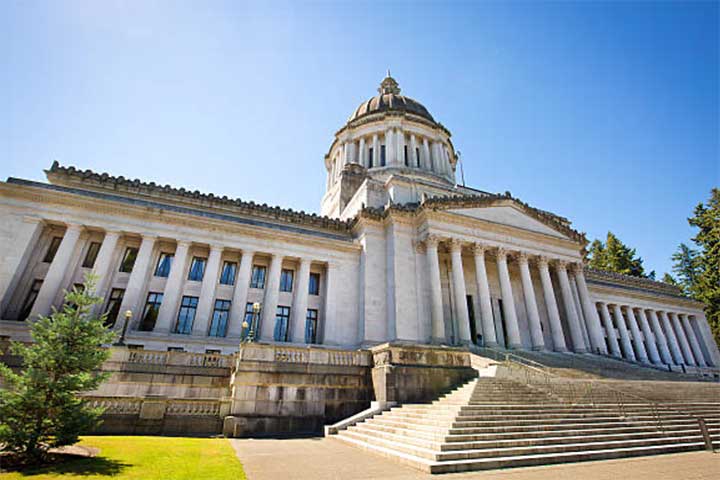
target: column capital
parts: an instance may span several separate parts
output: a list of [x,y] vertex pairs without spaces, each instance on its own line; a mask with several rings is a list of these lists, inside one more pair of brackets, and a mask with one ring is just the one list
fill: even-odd
[[567,271],[568,263],[567,261],[558,259],[558,260],[555,261],[556,267],[557,265],[558,270],[564,271],[566,272]]
[[78,231],[82,230],[84,226],[82,224],[76,223],[67,223],[65,224],[66,228],[66,232],[67,231],[73,230]]
[[211,252],[214,251],[218,251],[222,252],[225,248],[225,245],[218,243],[210,243],[209,246]]
[[424,253],[426,250],[426,242],[414,240],[412,242],[413,248],[416,253]]
[[472,244],[471,249],[475,256],[484,256],[485,252],[487,252],[490,247],[486,244],[477,242]]
[[550,258],[544,255],[539,255],[537,258],[537,263],[539,268],[547,269],[548,268],[551,261]]
[[438,236],[433,234],[428,234],[430,235],[427,235],[424,241],[426,245],[427,248],[437,248],[437,247],[441,240],[442,242],[442,238]]
[[573,273],[578,274],[583,274],[584,270],[584,264],[581,262],[573,262],[569,264]]
[[528,265],[530,257],[529,253],[524,251],[520,251],[517,256],[518,260],[519,265]]
[[104,229],[105,237],[105,238],[112,237],[119,237],[124,233],[120,230],[114,229]]
[[507,248],[503,247],[497,247],[496,251],[496,255],[497,259],[501,259],[507,262],[507,258],[510,253],[510,252]]
[[[184,247],[189,248],[192,244],[192,242],[184,240],[177,240],[176,242],[176,246],[179,247]],[[143,234],[143,238],[146,238],[145,234],[144,236]]]
[[461,253],[464,242],[456,238],[450,238],[449,243],[450,249],[452,253],[459,252]]

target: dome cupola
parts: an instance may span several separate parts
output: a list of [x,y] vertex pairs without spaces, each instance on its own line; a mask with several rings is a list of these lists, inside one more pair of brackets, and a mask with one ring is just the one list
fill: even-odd
[[413,114],[435,123],[434,119],[425,106],[413,99],[400,94],[401,90],[397,81],[390,74],[388,70],[386,78],[381,82],[377,95],[360,104],[350,117],[348,123],[352,122],[367,115],[386,112],[400,112]]

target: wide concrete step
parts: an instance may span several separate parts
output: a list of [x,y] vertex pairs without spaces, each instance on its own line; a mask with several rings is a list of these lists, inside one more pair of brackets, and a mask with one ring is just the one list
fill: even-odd
[[[569,423],[561,422],[553,424],[539,423],[524,425],[495,424],[486,426],[464,427],[453,427],[449,429],[450,435],[478,435],[500,433],[523,433],[543,431],[553,432],[571,430],[586,430],[612,428],[657,428],[657,422],[653,421],[638,421],[628,422],[608,421],[610,422],[576,423]],[[682,420],[663,422],[663,428],[687,428],[696,426],[697,422],[693,420],[684,419]],[[708,424],[708,428],[715,426],[720,427],[719,423]]]

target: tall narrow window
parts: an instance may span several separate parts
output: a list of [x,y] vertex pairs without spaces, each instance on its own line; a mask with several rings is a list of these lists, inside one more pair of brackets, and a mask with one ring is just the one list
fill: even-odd
[[97,242],[91,242],[89,246],[82,264],[82,268],[93,268],[101,245],[101,243]]
[[187,296],[183,296],[178,314],[177,324],[175,329],[175,333],[184,334],[189,334],[191,333],[198,302],[198,297]]
[[227,323],[231,302],[227,300],[223,300],[217,299],[215,304],[210,329],[208,335],[215,337],[226,337]]
[[234,285],[236,275],[237,263],[235,262],[230,262],[226,261],[223,266],[221,274],[219,283],[225,285]]
[[119,313],[122,301],[124,296],[125,290],[123,289],[113,288],[110,293],[106,310],[106,316],[105,325],[110,327],[114,326],[117,320]]
[[317,334],[318,314],[318,310],[314,309],[308,309],[306,314],[305,337],[305,343],[310,344],[317,343]]
[[405,166],[409,166],[408,147],[407,145],[404,145],[404,162]]
[[125,252],[120,267],[120,272],[127,273],[131,273],[133,269],[137,256],[138,252],[138,248],[134,247],[128,247]]
[[43,260],[44,263],[51,263],[53,260],[56,254],[62,240],[62,237],[52,237],[50,244]]
[[206,258],[200,257],[193,257],[190,268],[188,276],[188,280],[195,281],[202,281],[204,273],[206,261]]
[[35,302],[41,287],[43,283],[43,279],[35,279],[32,284],[24,303],[19,320],[23,320],[27,319],[30,314]]
[[380,166],[383,167],[386,165],[386,147],[385,145],[381,145],[381,151],[380,162]]
[[284,269],[281,271],[280,288],[280,292],[290,292],[292,291],[294,271],[288,269]]
[[419,148],[416,148],[415,151],[416,167],[420,168],[420,152]]
[[253,267],[250,287],[252,288],[263,289],[265,285],[266,267],[258,265],[254,265]]
[[373,167],[374,159],[374,151],[373,147],[369,147],[368,154],[368,168],[372,168]]
[[168,277],[171,269],[173,258],[174,260],[174,253],[161,252],[158,261],[154,274],[157,277]]
[[244,322],[242,323],[247,323],[247,328],[242,331],[241,336],[244,340],[248,336],[250,331],[253,330],[253,324],[255,320],[255,315],[253,309],[253,303],[249,301],[246,305],[244,317]]
[[320,287],[320,274],[316,273],[310,273],[308,287],[308,293],[311,295],[319,295]]
[[290,313],[290,307],[284,306],[277,306],[276,313],[276,320],[274,332],[274,341],[285,342],[287,341],[288,325]]
[[155,325],[163,297],[163,293],[149,292],[146,303],[144,308],[142,320],[139,329],[142,331],[152,331]]

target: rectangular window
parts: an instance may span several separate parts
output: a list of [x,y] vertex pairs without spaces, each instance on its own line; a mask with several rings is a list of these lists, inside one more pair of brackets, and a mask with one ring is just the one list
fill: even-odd
[[82,264],[82,268],[93,268],[101,245],[101,243],[97,242],[91,242],[88,249],[85,257]]
[[206,354],[219,355],[221,354],[221,350],[217,349],[206,349],[205,352]]
[[172,264],[174,257],[174,253],[161,252],[158,261],[154,274],[154,276],[168,278]]
[[253,329],[254,316],[253,307],[253,303],[249,301],[246,305],[244,317],[244,322],[242,323],[247,323],[247,328],[244,328],[240,336],[244,339],[248,336],[249,332]]
[[106,310],[106,316],[105,325],[111,327],[115,325],[117,318],[119,314],[122,301],[124,296],[125,290],[123,289],[113,288],[110,293]]
[[221,300],[217,299],[215,304],[210,329],[208,335],[214,337],[226,337],[227,323],[231,302],[227,300]]
[[138,254],[138,248],[134,247],[128,247],[125,252],[120,267],[120,272],[127,273],[131,273]]
[[309,295],[319,295],[320,287],[320,273],[310,273],[309,279],[308,290]]
[[416,167],[420,168],[420,152],[419,148],[416,148],[415,151]]
[[168,347],[167,350],[169,352],[184,352],[184,348],[182,347]]
[[305,343],[310,344],[317,343],[317,334],[318,314],[318,310],[314,309],[308,309],[306,314],[305,337]]
[[177,324],[175,329],[175,333],[184,334],[190,334],[191,332],[197,308],[198,301],[198,297],[187,296],[183,296],[178,314]]
[[253,268],[250,287],[252,288],[263,289],[265,285],[266,267],[264,266],[254,265]]
[[276,313],[276,320],[274,332],[274,340],[281,342],[286,342],[287,340],[289,317],[290,317],[290,307],[284,306],[277,306]]
[[284,269],[281,271],[280,288],[280,292],[290,292],[292,291],[294,271],[288,269]]
[[163,297],[163,293],[149,292],[146,303],[143,311],[143,315],[139,330],[144,331],[152,331],[155,325]]
[[374,151],[373,147],[369,147],[368,160],[368,168],[372,168],[373,167],[374,157]]
[[221,274],[219,283],[226,285],[234,285],[236,273],[237,266],[237,262],[230,262],[226,261],[223,266]]
[[383,167],[386,165],[386,147],[385,145],[381,145],[381,151],[380,162],[380,166]]
[[33,281],[33,282],[24,303],[19,320],[23,320],[27,319],[30,314],[35,302],[41,287],[43,283],[43,279],[37,279]]
[[204,273],[206,261],[206,258],[200,257],[193,257],[191,265],[188,276],[188,280],[195,281],[202,281]]
[[405,166],[409,166],[408,150],[408,146],[406,145],[404,145],[404,162]]
[[62,237],[52,237],[51,241],[45,256],[43,260],[44,263],[51,263],[53,260],[56,254],[62,240]]

